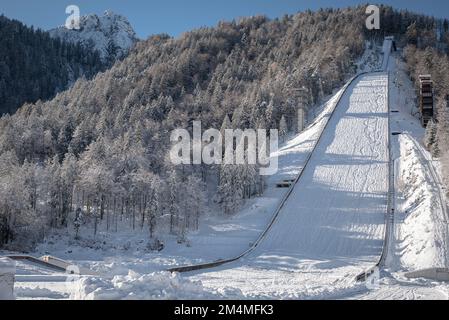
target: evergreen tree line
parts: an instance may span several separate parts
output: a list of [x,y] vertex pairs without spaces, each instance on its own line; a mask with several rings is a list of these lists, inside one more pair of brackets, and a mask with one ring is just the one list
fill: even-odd
[[54,97],[56,93],[66,89],[80,77],[90,78],[100,71],[105,69],[107,63],[102,63],[98,52],[78,45],[62,42],[58,39],[52,39],[47,32],[28,27],[18,21],[9,19],[1,14],[0,19],[0,114],[13,113],[26,102],[33,103],[39,100],[46,100]]

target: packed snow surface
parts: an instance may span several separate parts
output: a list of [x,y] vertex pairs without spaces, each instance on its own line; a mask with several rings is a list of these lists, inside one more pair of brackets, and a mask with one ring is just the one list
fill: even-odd
[[441,198],[437,195],[442,192],[441,172],[439,162],[426,151],[422,145],[424,131],[418,118],[416,94],[413,83],[410,81],[405,64],[398,56],[388,62],[390,74],[389,92],[391,109],[397,111],[391,114],[391,130],[402,134],[392,137],[393,154],[396,170],[396,205],[395,224],[393,241],[388,254],[386,267],[376,289],[352,295],[351,298],[360,299],[403,299],[408,300],[431,299],[449,300],[449,287],[447,283],[424,279],[409,279],[405,276],[405,272],[437,267],[447,267],[448,237],[448,220],[443,207],[448,205],[444,193]]
[[364,269],[374,264],[380,255],[383,243],[384,218],[386,210],[388,186],[388,107],[387,103],[388,77],[386,73],[363,75],[353,83],[344,94],[307,167],[272,228],[260,245],[242,261],[194,276],[193,279],[201,279],[204,285],[211,288],[228,287],[240,288],[247,297],[255,298],[266,297],[295,298],[327,298],[338,297],[348,291],[360,289],[354,283],[355,276]]

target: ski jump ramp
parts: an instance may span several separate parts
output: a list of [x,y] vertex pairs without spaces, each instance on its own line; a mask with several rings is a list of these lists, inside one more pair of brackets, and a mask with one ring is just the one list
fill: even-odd
[[366,75],[356,82],[343,98],[322,139],[310,160],[312,165],[307,168],[302,179],[298,183],[278,219],[258,251],[298,253],[312,257],[344,258],[365,255],[379,256],[382,245],[382,235],[388,188],[388,146],[387,80],[386,75]]
[[342,291],[353,290],[355,277],[362,271],[376,264],[383,252],[385,237],[386,215],[388,211],[389,181],[389,141],[388,74],[381,72],[361,75],[354,80],[345,91],[338,104],[300,177],[280,210],[275,220],[258,245],[245,255],[213,270],[200,270],[194,277],[202,280],[205,285],[215,288],[241,288],[244,293],[251,295],[276,297],[277,293],[283,297],[302,298],[337,297]]

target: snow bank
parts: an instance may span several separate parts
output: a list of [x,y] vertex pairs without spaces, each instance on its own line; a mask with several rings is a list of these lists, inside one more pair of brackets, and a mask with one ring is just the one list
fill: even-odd
[[14,288],[15,266],[15,262],[7,258],[0,258],[0,300],[14,300]]
[[429,178],[426,174],[427,169],[424,166],[424,160],[411,139],[408,135],[403,135],[399,137],[400,148],[399,183],[399,188],[402,194],[403,200],[398,214],[403,220],[398,229],[398,246],[400,257],[400,261],[403,267],[413,270],[435,267],[444,267],[446,263],[446,229],[445,225],[441,220],[441,212],[437,197],[437,191]]
[[166,272],[160,272],[143,275],[130,271],[126,276],[115,276],[111,279],[91,278],[82,278],[73,282],[72,287],[71,299],[80,300],[155,300],[192,299],[211,299],[217,296],[206,292],[200,281],[193,282],[180,276],[179,274],[173,274]]

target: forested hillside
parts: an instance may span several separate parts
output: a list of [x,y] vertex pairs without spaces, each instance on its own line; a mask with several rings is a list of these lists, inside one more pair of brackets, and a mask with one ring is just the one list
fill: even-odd
[[40,99],[45,100],[54,97],[56,93],[65,89],[80,77],[90,78],[105,68],[106,64],[101,61],[98,52],[73,44],[66,43],[59,40],[50,38],[48,33],[25,26],[21,22],[9,19],[4,16],[0,16],[0,114],[13,113],[26,102],[35,102]]
[[[128,57],[92,80],[79,79],[71,89],[57,95],[52,101],[23,106],[15,115],[0,119],[0,244],[28,243],[38,240],[43,230],[50,228],[82,228],[91,222],[95,227],[106,219],[106,228],[112,232],[124,224],[148,229],[151,237],[169,232],[183,238],[186,232],[198,228],[199,216],[215,207],[227,214],[232,214],[246,198],[259,194],[263,189],[263,180],[259,177],[255,166],[207,166],[203,165],[174,167],[167,159],[171,129],[190,128],[193,120],[201,120],[203,128],[279,128],[281,121],[283,130],[295,131],[297,108],[308,109],[341,85],[356,69],[355,63],[365,50],[365,40],[382,38],[384,34],[365,30],[365,7],[351,9],[310,11],[271,20],[261,16],[221,23],[215,28],[203,28],[186,33],[176,40],[164,35],[154,36],[138,44]],[[385,27],[392,28],[399,22],[397,16],[402,17],[399,36],[405,40],[406,26],[421,18],[413,14],[396,12],[389,8],[382,8]]]

